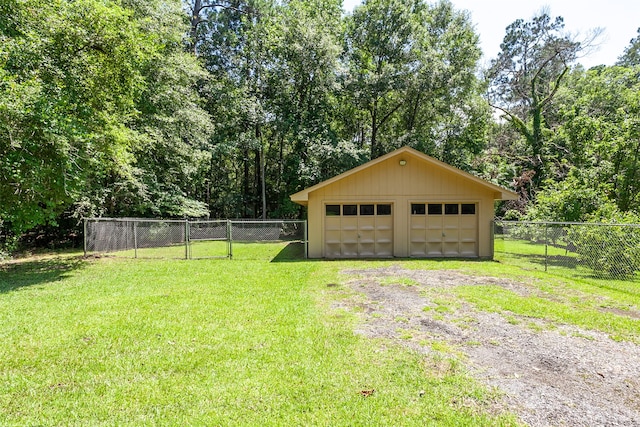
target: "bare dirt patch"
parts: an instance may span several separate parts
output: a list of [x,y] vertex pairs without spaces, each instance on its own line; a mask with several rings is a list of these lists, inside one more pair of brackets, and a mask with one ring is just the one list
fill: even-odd
[[[342,273],[354,277],[346,283],[361,296],[345,303],[358,306],[364,318],[357,332],[372,337],[386,337],[425,353],[433,352],[427,342],[444,341],[464,354],[463,360],[472,375],[491,387],[496,387],[504,393],[502,407],[516,413],[521,421],[533,426],[640,426],[640,346],[629,342],[615,342],[603,333],[585,330],[569,325],[553,325],[541,320],[479,311],[464,302],[456,301],[447,307],[441,307],[434,300],[434,290],[454,287],[462,285],[497,285],[524,296],[536,291],[531,286],[505,279],[471,276],[454,271],[409,270],[396,267],[367,270],[347,270]],[[411,283],[402,284],[401,278]]]

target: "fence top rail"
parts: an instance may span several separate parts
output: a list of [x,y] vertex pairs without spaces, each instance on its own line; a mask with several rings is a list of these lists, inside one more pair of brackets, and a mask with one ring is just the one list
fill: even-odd
[[305,220],[227,220],[230,222],[234,224],[286,224],[301,223],[305,222]]
[[622,223],[604,223],[582,222],[563,222],[541,221],[524,221],[502,220],[494,220],[494,223],[497,223],[513,225],[556,225],[561,226],[568,225],[591,226],[618,226],[640,228],[640,224]]
[[189,220],[189,223],[192,224],[208,224],[212,223],[219,224],[225,224],[229,221],[227,220]]
[[144,222],[179,223],[184,224],[186,221],[192,224],[211,223],[225,223],[229,222],[235,224],[298,224],[303,223],[307,220],[278,220],[274,219],[268,220],[255,220],[233,219],[213,219],[205,220],[199,219],[195,220],[185,219],[164,219],[142,218],[120,218],[98,217],[94,217],[90,218],[82,218],[85,220],[91,222]]
[[164,219],[140,218],[115,218],[100,217],[96,218],[83,218],[87,221],[100,222],[152,222],[173,223],[179,223],[183,224],[188,220]]

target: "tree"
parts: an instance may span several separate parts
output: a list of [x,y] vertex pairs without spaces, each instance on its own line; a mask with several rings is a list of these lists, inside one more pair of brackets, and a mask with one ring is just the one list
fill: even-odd
[[322,0],[306,1],[294,0],[287,3],[280,11],[278,23],[280,38],[274,51],[275,66],[269,74],[272,97],[267,102],[274,116],[272,137],[278,144],[271,144],[274,161],[270,163],[281,170],[271,170],[273,192],[276,199],[281,201],[277,210],[287,215],[300,212],[300,207],[290,202],[289,195],[303,188],[328,178],[356,165],[363,157],[352,141],[340,139],[341,120],[339,116],[339,85],[338,76],[344,31],[340,0]]
[[405,2],[390,0],[371,0],[356,8],[350,21],[347,37],[347,57],[349,68],[346,91],[355,104],[351,115],[359,121],[352,137],[369,146],[372,159],[405,143],[461,167],[469,166],[468,153],[477,152],[483,143],[488,114],[479,97],[481,87],[476,77],[477,65],[481,52],[478,47],[478,39],[466,14],[456,11],[450,2],[442,1],[434,5],[428,5],[421,1]]
[[351,142],[339,139],[338,95],[339,91],[337,76],[342,34],[341,5],[338,0],[323,0],[305,1],[292,0],[277,4],[273,2],[250,2],[237,5],[246,13],[228,9],[213,10],[202,27],[203,41],[200,47],[200,56],[211,76],[210,84],[204,93],[208,100],[207,108],[216,121],[210,178],[212,192],[211,208],[215,215],[251,217],[270,215],[286,217],[300,214],[300,208],[290,202],[289,195],[303,187],[341,172],[362,159]]
[[349,86],[358,106],[368,113],[370,157],[375,159],[384,153],[378,139],[380,130],[405,101],[403,94],[409,85],[412,75],[416,70],[412,67],[415,56],[415,39],[413,14],[416,7],[420,6],[419,2],[405,2],[398,0],[369,0],[354,9],[348,30],[349,62],[351,69]]
[[637,67],[595,67],[587,71],[576,70],[568,81],[568,85],[558,96],[555,114],[559,123],[552,139],[554,149],[562,153],[562,158],[556,161],[556,179],[561,179],[564,175],[560,168],[573,167],[589,171],[594,175],[590,185],[606,184],[608,188],[606,195],[611,201],[615,202],[621,211],[640,210],[640,84]]
[[207,16],[213,13],[212,11],[218,11],[221,9],[227,9],[242,13],[238,1],[222,1],[200,0],[190,0],[185,3],[189,11],[189,21],[190,25],[189,36],[187,43],[188,50],[195,55],[198,55],[198,45],[202,42],[201,38],[204,31],[201,30],[200,25],[209,21],[208,20]]
[[416,55],[420,64],[406,93],[406,101],[400,110],[387,137],[389,142],[394,141],[387,149],[393,149],[403,145],[410,145],[445,162],[466,170],[472,168],[472,160],[486,144],[489,110],[481,96],[485,89],[477,77],[478,64],[481,54],[478,37],[467,13],[455,10],[450,2],[442,1],[422,8],[416,15],[418,41]]
[[0,221],[17,235],[38,225],[57,223],[62,215],[139,215],[178,216],[204,213],[204,206],[195,199],[194,171],[206,158],[206,146],[211,129],[209,117],[200,107],[195,82],[205,77],[192,57],[183,52],[183,37],[188,27],[179,2],[172,0],[127,0],[117,1],[80,0],[73,2],[59,0],[43,4],[27,1],[5,1],[0,19],[0,190]]
[[529,21],[519,19],[508,26],[498,57],[492,61],[487,73],[489,83],[488,100],[490,105],[502,113],[503,119],[510,123],[525,140],[529,150],[527,162],[523,166],[534,173],[531,184],[535,190],[545,178],[544,168],[545,164],[544,149],[546,134],[548,127],[545,116],[549,107],[561,86],[569,70],[570,66],[584,46],[563,32],[564,22],[562,17],[551,18],[548,13],[543,12]]
[[140,94],[144,84],[137,69],[146,58],[149,38],[121,7],[92,0],[80,0],[76,2],[56,1],[41,5],[34,2],[12,2],[11,14],[2,18],[0,52],[0,197],[0,218],[17,234],[37,225],[51,222],[80,195],[86,177],[95,167],[120,174],[126,179],[133,177],[129,147],[133,133],[125,126],[134,113],[134,98]]
[[616,65],[625,66],[636,66],[640,65],[640,27],[637,31],[638,35],[635,38],[631,39],[630,44],[625,50],[623,55],[617,61]]

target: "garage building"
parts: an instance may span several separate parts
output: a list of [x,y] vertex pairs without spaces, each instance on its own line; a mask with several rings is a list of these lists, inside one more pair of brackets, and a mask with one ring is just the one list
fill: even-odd
[[494,200],[517,200],[517,194],[474,176],[408,147],[403,147],[332,178],[292,195],[290,200],[308,207],[308,254],[310,258],[347,258],[434,257],[492,258],[491,225],[494,215]]

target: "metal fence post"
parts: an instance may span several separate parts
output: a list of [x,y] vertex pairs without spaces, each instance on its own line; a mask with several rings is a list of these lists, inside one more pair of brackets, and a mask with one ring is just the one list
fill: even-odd
[[228,253],[229,259],[232,259],[233,257],[232,243],[233,239],[232,234],[232,222],[231,220],[227,220],[228,234],[227,232],[228,238]]
[[83,225],[84,243],[84,256],[86,259],[87,255],[87,218],[83,218]]
[[496,224],[495,220],[491,220],[490,240],[490,249],[491,255],[490,259],[494,261],[495,253],[495,232]]
[[137,221],[134,220],[133,224],[133,228],[134,232],[133,231],[134,237],[134,258],[138,259],[137,258],[137,251],[138,247],[137,240]]
[[306,260],[308,257],[308,230],[307,228],[308,224],[307,220],[305,220],[303,225],[304,229],[304,254]]
[[548,269],[548,223],[545,223],[545,273]]
[[189,223],[188,219],[185,219],[184,233],[185,247],[185,259],[189,259]]

